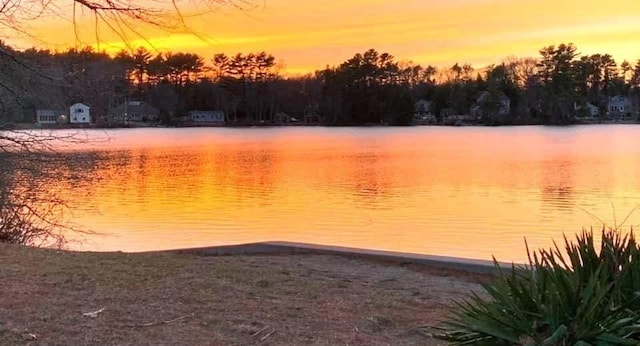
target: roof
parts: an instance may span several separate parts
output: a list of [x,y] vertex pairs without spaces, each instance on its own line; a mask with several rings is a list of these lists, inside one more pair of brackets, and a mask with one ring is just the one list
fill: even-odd
[[618,95],[611,97],[610,102],[627,102],[631,100],[626,96],[622,95],[621,95]]
[[37,115],[57,115],[64,114],[64,111],[57,110],[53,109],[37,109],[36,112]]

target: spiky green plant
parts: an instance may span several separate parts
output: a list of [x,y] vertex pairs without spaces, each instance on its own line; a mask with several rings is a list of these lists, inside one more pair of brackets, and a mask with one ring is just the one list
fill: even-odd
[[442,333],[436,336],[449,341],[455,345],[640,345],[640,249],[631,231],[627,236],[613,229],[603,229],[600,247],[598,252],[592,231],[584,231],[576,236],[576,240],[572,243],[565,237],[564,255],[555,242],[553,248],[532,253],[528,248],[529,264],[524,266],[513,266],[510,272],[504,271],[494,259],[497,276],[493,283],[484,285],[490,299],[484,299],[477,295],[456,304],[453,308],[449,319],[443,322]]

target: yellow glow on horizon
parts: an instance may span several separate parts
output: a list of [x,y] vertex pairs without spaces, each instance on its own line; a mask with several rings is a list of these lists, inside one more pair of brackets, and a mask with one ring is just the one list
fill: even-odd
[[99,50],[103,50],[109,53],[115,53],[121,50],[139,47],[145,47],[151,49],[160,51],[177,50],[182,50],[175,47],[185,47],[189,50],[200,49],[205,48],[209,49],[214,45],[219,45],[223,46],[227,45],[254,44],[267,40],[267,38],[253,37],[237,37],[219,38],[214,40],[203,37],[198,37],[191,34],[171,34],[163,37],[153,37],[146,39],[139,38],[126,42],[121,40],[106,42],[101,42],[93,45],[93,47]]
[[[81,40],[112,53],[128,47],[146,46],[159,51],[186,51],[200,54],[207,61],[216,53],[232,54],[267,51],[286,64],[285,71],[298,73],[311,72],[329,65],[336,65],[358,53],[370,48],[391,53],[399,60],[410,60],[421,65],[450,66],[456,62],[467,63],[480,67],[499,62],[506,56],[537,56],[539,49],[547,45],[573,42],[583,54],[610,53],[620,62],[624,60],[636,61],[640,56],[640,4],[626,0],[612,0],[605,2],[593,0],[538,0],[464,0],[432,1],[410,0],[399,3],[389,0],[349,0],[302,3],[294,0],[266,0],[263,5],[249,11],[238,11],[228,8],[199,16],[187,17],[188,24],[197,35],[186,33],[169,34],[160,30],[144,27],[139,29],[146,40],[131,35],[127,44],[104,28],[100,30],[100,45],[96,44],[91,21],[79,24],[83,29]],[[58,24],[47,22],[39,27],[34,23],[39,39],[52,45],[69,46],[77,41],[68,23]]]

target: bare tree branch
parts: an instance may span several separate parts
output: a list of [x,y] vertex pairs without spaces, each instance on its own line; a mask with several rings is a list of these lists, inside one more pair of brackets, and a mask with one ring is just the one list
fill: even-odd
[[140,26],[154,27],[169,32],[194,32],[189,26],[185,19],[227,7],[243,10],[255,8],[257,0],[158,0],[150,1],[126,0],[0,0],[0,27],[5,27],[0,33],[10,38],[17,34],[32,39],[37,39],[30,24],[39,18],[52,18],[69,19],[73,28],[77,43],[81,41],[79,26],[81,21],[90,17],[94,23],[94,36],[98,37],[96,43],[100,43],[99,27],[104,24],[113,33],[121,39],[133,34],[138,38],[146,38],[131,30],[131,26],[137,27],[140,32]]

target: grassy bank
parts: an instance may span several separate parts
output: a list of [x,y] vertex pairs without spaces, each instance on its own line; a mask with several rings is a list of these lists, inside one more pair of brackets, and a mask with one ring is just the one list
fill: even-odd
[[[82,253],[30,248],[0,244],[0,345],[18,344],[77,345],[89,344],[152,345],[253,345],[280,345],[284,344],[331,345],[442,344],[430,338],[424,326],[436,324],[446,313],[451,300],[481,289],[477,282],[488,277],[423,266],[369,261],[360,258],[323,255],[247,256],[206,257],[189,254],[156,253],[152,254]],[[105,309],[93,318],[82,314]]]

